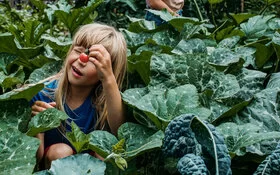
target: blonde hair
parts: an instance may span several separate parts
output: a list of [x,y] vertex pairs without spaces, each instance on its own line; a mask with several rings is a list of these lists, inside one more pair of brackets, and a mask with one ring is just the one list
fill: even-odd
[[[126,42],[121,32],[117,31],[114,27],[99,23],[93,23],[81,26],[75,34],[73,38],[73,42],[68,52],[67,57],[75,45],[76,46],[83,46],[84,48],[88,48],[92,45],[98,44],[102,44],[107,50],[111,56],[112,67],[115,78],[120,91],[121,90],[123,81],[125,76],[127,63],[126,61],[127,51]],[[101,82],[99,82],[97,86],[93,87],[95,92],[92,100],[97,110],[98,117],[97,122],[95,126],[96,129],[103,129],[107,124],[107,110],[106,101]],[[66,60],[65,58],[63,69],[62,67],[61,75],[58,86],[55,92],[55,96],[57,108],[61,110],[65,110],[63,106],[66,100],[67,95],[69,90],[69,83],[66,70]]]

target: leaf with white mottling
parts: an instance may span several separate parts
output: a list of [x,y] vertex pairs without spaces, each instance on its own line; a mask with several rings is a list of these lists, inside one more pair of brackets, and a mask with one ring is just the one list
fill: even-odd
[[39,144],[39,140],[36,138],[27,136],[16,129],[14,128],[7,128],[7,130],[1,131],[0,132],[0,168],[1,172],[0,174],[12,174],[32,174],[34,168],[36,163],[36,154]]
[[88,154],[78,154],[70,156],[60,159],[58,159],[54,161],[52,161],[50,170],[48,171],[52,174],[59,175],[72,175],[77,174],[83,175],[87,174],[96,175],[103,175],[105,174],[106,164],[102,161]]
[[65,120],[69,117],[68,116],[66,113],[55,108],[49,108],[45,110],[34,116],[29,123],[28,128],[28,130],[26,134],[30,136],[34,136],[39,133],[42,132],[55,128],[56,128],[61,125],[61,121]]

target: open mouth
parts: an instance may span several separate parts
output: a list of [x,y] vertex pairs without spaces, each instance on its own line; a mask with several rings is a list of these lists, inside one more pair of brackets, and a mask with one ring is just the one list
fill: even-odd
[[72,66],[72,69],[77,75],[82,76],[84,75],[80,72],[79,68],[78,70],[75,66]]

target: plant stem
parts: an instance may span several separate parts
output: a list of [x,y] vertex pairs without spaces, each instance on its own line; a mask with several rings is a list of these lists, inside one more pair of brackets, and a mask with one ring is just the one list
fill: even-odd
[[198,5],[196,0],[193,0],[194,2],[198,13],[201,21],[203,21],[204,20]]
[[213,31],[211,35],[215,34],[215,33],[227,23],[228,19],[227,19],[222,23],[224,24],[222,24],[217,28]]
[[259,14],[262,15],[268,7],[268,0],[266,0],[266,4],[264,8],[261,10]]
[[217,26],[217,24],[216,24],[214,15],[213,6],[211,3],[210,6],[212,15],[211,13],[212,17],[212,19],[215,26],[216,28]]
[[276,48],[274,47],[275,52],[276,52],[276,56],[277,58],[275,67],[274,71],[275,73],[279,71],[278,70],[280,59],[280,55],[278,54],[277,53],[278,53]]
[[258,43],[263,41],[272,40],[270,38],[266,38],[264,39],[259,40],[249,43],[245,44],[244,47],[249,46],[253,44]]

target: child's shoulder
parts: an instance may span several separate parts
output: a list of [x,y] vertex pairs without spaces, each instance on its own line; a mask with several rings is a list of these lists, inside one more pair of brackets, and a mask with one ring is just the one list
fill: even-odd
[[58,80],[50,80],[52,81],[48,81],[43,84],[45,84],[45,88],[48,89],[53,89],[57,88]]
[[52,81],[48,81],[44,82],[45,86],[43,90],[39,91],[30,101],[30,105],[34,105],[32,104],[36,101],[43,101],[48,103],[49,102],[55,101],[54,100],[54,92],[57,86],[57,82],[59,81],[55,80],[50,80]]

